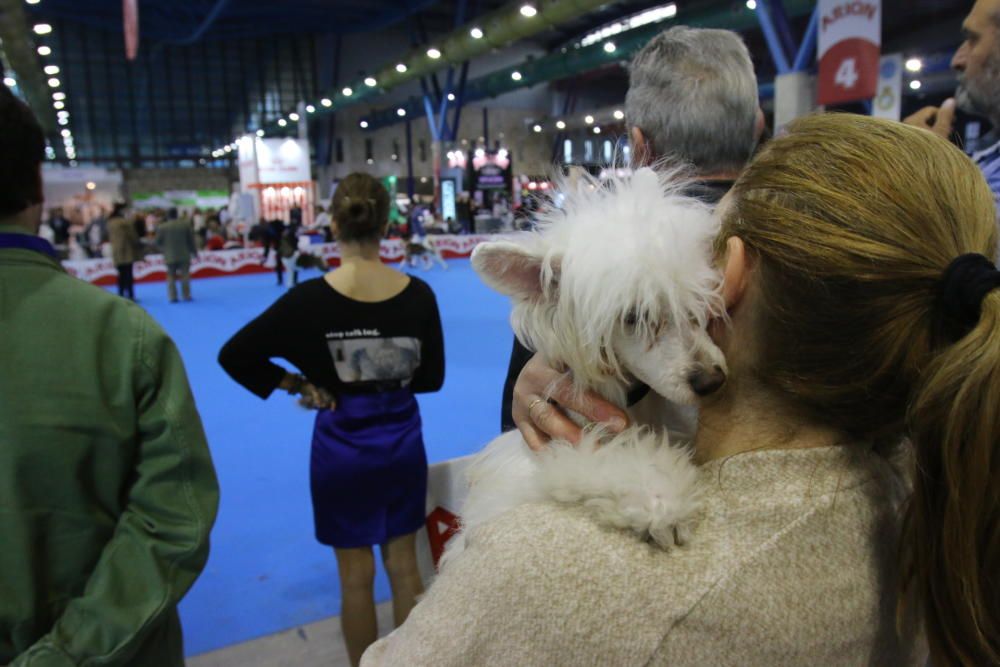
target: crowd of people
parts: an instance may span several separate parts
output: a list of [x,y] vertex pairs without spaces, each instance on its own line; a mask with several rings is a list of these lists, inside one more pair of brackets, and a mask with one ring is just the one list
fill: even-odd
[[[342,267],[288,292],[228,341],[218,360],[233,379],[263,399],[280,387],[315,411],[310,480],[317,539],[335,550],[340,573],[344,637],[354,665],[904,665],[1000,665],[1000,280],[993,152],[970,157],[948,142],[953,104],[924,111],[902,123],[844,114],[820,114],[796,121],[767,143],[752,60],[741,38],[730,31],[674,27],[657,36],[634,58],[625,108],[635,166],[686,163],[693,177],[683,194],[713,209],[721,227],[712,250],[724,311],[707,329],[727,361],[726,378],[699,399],[697,413],[656,411],[653,393],[637,394],[627,409],[575,388],[558,363],[515,343],[500,422],[545,457],[554,439],[575,443],[597,423],[611,433],[635,424],[686,435],[699,472],[701,515],[689,538],[669,550],[597,525],[571,501],[523,504],[465,536],[465,548],[425,593],[414,563],[414,532],[422,523],[427,471],[414,392],[439,390],[445,378],[444,341],[434,295],[426,283],[382,265],[376,247],[389,226],[388,193],[371,175],[354,174],[337,190],[331,214],[345,255]],[[4,323],[0,386],[0,662],[19,666],[68,664],[183,665],[177,604],[204,565],[219,492],[208,448],[178,352],[159,326],[137,306],[63,275],[50,245],[34,236],[40,222],[43,135],[27,108],[0,89],[0,321]],[[955,58],[958,107],[1000,119],[1000,0],[978,0],[965,25],[967,37]],[[377,642],[372,592],[374,546],[379,544],[392,586],[396,631]],[[519,289],[539,288],[521,260],[510,266]],[[48,326],[57,307],[61,326]]]

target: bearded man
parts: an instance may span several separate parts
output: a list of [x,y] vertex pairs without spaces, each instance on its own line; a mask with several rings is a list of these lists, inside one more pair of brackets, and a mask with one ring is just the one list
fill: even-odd
[[963,41],[953,58],[951,65],[958,75],[959,84],[954,99],[948,99],[939,107],[926,107],[909,117],[903,122],[932,131],[947,139],[951,136],[956,105],[961,110],[988,119],[994,128],[979,143],[983,148],[970,155],[984,174],[996,197],[1000,198],[1000,0],[978,0],[962,25]]

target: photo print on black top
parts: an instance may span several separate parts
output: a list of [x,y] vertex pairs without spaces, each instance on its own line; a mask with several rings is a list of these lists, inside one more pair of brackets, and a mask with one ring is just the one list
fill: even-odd
[[327,333],[327,342],[338,378],[346,384],[389,382],[397,382],[402,386],[408,386],[421,361],[421,341],[413,337],[383,337],[377,329],[356,329],[352,331]]

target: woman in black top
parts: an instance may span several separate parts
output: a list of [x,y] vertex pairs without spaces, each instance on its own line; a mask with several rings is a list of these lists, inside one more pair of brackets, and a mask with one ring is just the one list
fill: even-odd
[[[342,625],[350,659],[357,666],[366,647],[377,638],[372,585],[374,573],[372,545],[379,544],[393,593],[395,623],[402,624],[423,588],[416,562],[415,532],[424,524],[427,474],[419,411],[413,393],[438,391],[444,379],[443,337],[435,297],[428,284],[381,264],[378,247],[388,221],[389,197],[383,186],[370,175],[350,174],[338,187],[333,200],[335,230],[343,262],[337,270],[293,288],[224,345],[219,362],[235,380],[264,399],[277,387],[302,396],[301,403],[318,409],[312,442],[311,485],[317,540],[335,548],[342,589]],[[303,373],[291,374],[270,359],[284,358]]]

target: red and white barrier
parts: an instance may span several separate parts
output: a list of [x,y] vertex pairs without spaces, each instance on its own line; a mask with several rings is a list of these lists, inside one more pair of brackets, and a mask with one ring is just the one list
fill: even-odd
[[[204,251],[191,263],[191,277],[198,278],[270,272],[274,269],[263,266],[263,247],[253,247],[228,250]],[[111,258],[99,258],[86,260],[64,261],[63,265],[69,274],[97,285],[114,285],[118,274]],[[429,237],[445,258],[468,258],[477,244],[499,238],[495,235],[440,235]],[[164,281],[167,277],[162,255],[149,255],[134,265],[134,277],[136,282],[149,282]],[[405,241],[397,238],[381,241],[380,256],[384,262],[393,263],[402,261],[404,257]],[[310,245],[308,251],[325,259],[330,266],[339,265],[340,252],[336,243]]]

